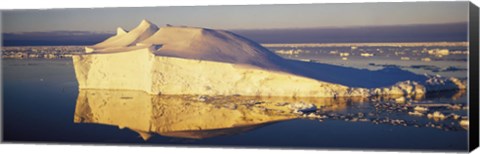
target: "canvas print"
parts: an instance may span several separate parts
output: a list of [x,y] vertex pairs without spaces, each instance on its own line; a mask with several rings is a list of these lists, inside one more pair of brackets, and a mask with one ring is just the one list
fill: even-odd
[[302,148],[325,149],[365,149],[443,151],[467,151],[469,127],[468,86],[468,2],[403,2],[398,3],[303,4],[291,5],[191,6],[116,8],[24,10],[2,10],[2,37],[3,141],[15,143],[39,143],[156,145],[230,147]]

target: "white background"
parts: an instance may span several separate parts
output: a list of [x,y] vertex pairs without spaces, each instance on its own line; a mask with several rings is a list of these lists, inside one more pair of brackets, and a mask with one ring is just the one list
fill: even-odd
[[[129,146],[110,146],[74,145],[46,144],[45,143],[37,144],[20,144],[2,143],[0,146],[1,153],[77,153],[85,154],[96,153],[104,153],[127,154],[134,153],[138,154],[165,153],[189,153],[193,154],[200,153],[224,154],[265,153],[288,154],[295,153],[320,153],[325,152],[337,154],[346,153],[413,153],[415,152],[363,151],[358,150],[354,151],[326,150],[303,150],[281,149],[259,149],[237,148],[219,148],[177,147]],[[303,1],[295,0],[232,0],[228,1],[216,0],[196,0],[166,1],[138,0],[51,0],[2,0],[0,3],[0,9],[37,9],[60,8],[78,8],[121,7],[159,6],[181,6],[204,5],[234,5],[257,4],[295,4],[302,3],[306,4],[311,3],[338,3],[361,2],[391,2],[414,1],[416,0],[397,0],[393,1],[385,0],[301,0]],[[478,6],[480,0],[471,0]],[[477,150],[473,153],[480,153],[480,150]],[[435,0],[439,2],[444,0]]]

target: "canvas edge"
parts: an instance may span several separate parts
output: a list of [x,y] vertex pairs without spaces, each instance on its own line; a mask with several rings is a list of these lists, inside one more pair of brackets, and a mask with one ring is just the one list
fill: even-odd
[[473,3],[469,1],[469,39],[468,37],[469,43],[469,79],[468,77],[469,86],[468,90],[469,96],[469,124],[470,122],[469,129],[469,150],[470,152],[476,149],[479,145],[479,84],[479,10],[477,6]]

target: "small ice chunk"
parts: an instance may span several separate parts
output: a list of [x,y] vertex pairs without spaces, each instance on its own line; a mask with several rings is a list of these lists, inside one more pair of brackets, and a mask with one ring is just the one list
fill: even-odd
[[468,130],[469,126],[469,120],[468,119],[464,119],[459,122],[459,123],[461,127],[467,130]]
[[197,100],[203,102],[207,101],[208,100],[208,96],[202,95],[198,97]]
[[415,112],[419,112],[423,113],[429,110],[427,109],[429,108],[418,106],[417,105],[414,109]]
[[452,110],[461,110],[462,108],[463,107],[459,104],[455,104],[448,107],[448,108]]
[[320,118],[320,116],[315,114],[316,113],[311,113],[307,115],[307,117],[312,118]]
[[451,113],[448,117],[453,118],[451,119],[456,120],[460,119],[461,116],[454,113]]
[[232,110],[236,110],[237,109],[237,105],[233,103],[226,103],[228,104],[224,104],[224,107]]
[[428,92],[429,91],[434,91],[451,90],[466,89],[466,82],[454,77],[448,78],[443,77],[439,75],[426,75],[429,79],[426,81],[425,86]]
[[435,111],[433,114],[429,114],[426,116],[430,119],[438,120],[442,120],[446,119],[446,116],[440,112],[439,111]]
[[420,112],[416,111],[412,112],[408,112],[409,115],[414,116],[423,116],[424,114]]
[[317,108],[314,104],[305,103],[301,102],[299,103],[295,103],[289,104],[289,108],[295,113],[301,113],[314,112],[318,109]]
[[290,103],[286,102],[280,102],[275,104],[277,106],[284,106]]
[[405,103],[406,100],[405,97],[398,97],[400,98],[396,98],[395,101],[395,102],[400,103]]

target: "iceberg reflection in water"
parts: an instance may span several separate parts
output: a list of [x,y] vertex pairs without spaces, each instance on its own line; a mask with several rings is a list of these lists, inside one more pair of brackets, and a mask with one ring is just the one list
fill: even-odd
[[256,127],[273,122],[291,119],[295,117],[285,111],[279,110],[266,109],[264,105],[251,105],[248,102],[242,103],[246,99],[231,98],[227,104],[221,104],[213,102],[203,102],[192,96],[156,96],[138,91],[118,91],[96,90],[81,90],[78,96],[75,112],[74,123],[95,123],[109,125],[115,125],[121,128],[128,128],[137,132],[146,140],[149,138],[151,133],[157,133],[164,136],[180,137],[185,138],[205,138],[238,133],[250,130]]
[[165,136],[198,139],[239,133],[251,130],[264,125],[271,123],[293,119],[299,116],[288,104],[292,102],[308,102],[326,111],[345,110],[347,102],[363,102],[364,98],[333,99],[335,98],[302,98],[280,97],[257,97],[235,96],[216,96],[172,95],[151,95],[141,91],[107,90],[81,90],[78,95],[75,111],[74,120],[75,123],[91,123],[117,126],[121,129],[128,128],[140,134],[143,139],[147,140],[155,133]]
[[[362,97],[314,98],[268,97],[226,96],[171,95],[151,95],[141,91],[101,90],[81,90],[78,95],[74,117],[74,123],[90,123],[117,126],[121,129],[127,128],[136,132],[145,140],[149,140],[153,134],[177,138],[201,139],[243,133],[272,123],[301,118],[323,121],[328,120],[338,120],[346,122],[358,122],[410,127],[432,127],[447,131],[463,131],[459,124],[461,117],[465,115],[464,109],[453,109],[465,104],[451,104],[447,103],[435,104],[430,103],[430,97],[440,98],[436,102],[443,102],[441,97],[430,94],[426,96],[412,96],[408,97],[400,96],[360,98]],[[454,101],[465,96],[465,90],[447,94],[436,94],[444,96],[446,100]],[[446,117],[439,120],[426,115],[432,113],[438,111],[444,112]],[[419,108],[429,108],[428,112],[416,113],[423,115],[410,114]],[[298,106],[302,107],[302,104],[312,105],[315,107],[299,109]]]

